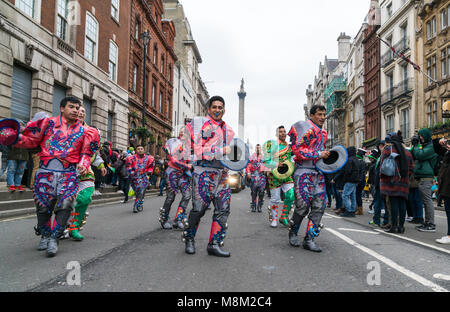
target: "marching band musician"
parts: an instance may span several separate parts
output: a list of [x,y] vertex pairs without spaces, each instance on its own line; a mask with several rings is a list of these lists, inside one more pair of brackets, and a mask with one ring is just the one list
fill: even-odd
[[[278,218],[283,225],[288,226],[288,217],[290,209],[294,200],[294,190],[293,192],[294,183],[291,175],[281,179],[274,176],[273,172],[269,172],[267,181],[269,185],[271,197],[270,196],[269,219],[271,222],[271,227],[277,227],[278,222]],[[283,125],[277,128],[277,141],[269,141],[265,143],[265,149],[270,157],[265,156],[264,163],[266,167],[275,169],[280,168],[288,162],[290,162],[292,157],[292,151],[290,146],[286,141],[286,131]],[[281,200],[281,189],[285,195],[282,210],[280,206]],[[277,144],[277,146],[273,146],[273,144]]]
[[220,257],[229,257],[231,253],[221,250],[225,236],[227,227],[226,223],[230,212],[231,190],[227,182],[228,171],[219,160],[223,159],[223,155],[229,154],[231,150],[229,145],[234,136],[234,132],[222,119],[225,112],[225,102],[223,98],[219,96],[213,96],[207,101],[208,109],[208,114],[204,121],[200,127],[198,136],[194,120],[186,126],[186,133],[190,139],[191,147],[193,151],[195,161],[193,175],[193,198],[193,207],[189,214],[185,230],[183,233],[185,244],[185,252],[189,254],[195,254],[195,236],[201,219],[212,202],[214,206],[214,210],[209,241],[207,248],[208,254]]
[[303,248],[316,252],[321,252],[321,250],[315,243],[313,239],[319,235],[320,227],[320,223],[327,201],[324,175],[316,169],[315,165],[321,158],[325,159],[329,157],[330,151],[324,151],[325,144],[327,139],[327,132],[322,128],[325,121],[326,113],[326,107],[319,105],[314,105],[310,110],[310,120],[300,122],[305,132],[295,127],[298,123],[294,124],[291,128],[289,132],[293,152],[295,156],[296,168],[294,175],[295,191],[295,203],[296,207],[292,218],[290,222],[289,237],[290,246],[299,247],[300,243],[297,237],[298,230],[304,217],[308,216],[309,219],[306,234],[303,243]]
[[[265,190],[266,182],[265,168],[263,164],[263,157],[261,151],[261,145],[257,143],[256,147],[256,151],[251,157],[248,165],[246,168],[247,179],[251,180],[250,189],[251,187],[251,206],[252,212],[256,212],[256,208],[260,213],[264,200],[264,194]],[[256,202],[258,198],[258,203]]]

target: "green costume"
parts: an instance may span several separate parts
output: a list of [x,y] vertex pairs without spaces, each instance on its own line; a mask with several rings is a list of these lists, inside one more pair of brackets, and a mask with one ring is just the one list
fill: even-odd
[[[73,218],[69,222],[69,234],[74,240],[79,241],[83,240],[85,238],[78,232],[80,231],[86,216],[86,213],[88,206],[92,201],[92,196],[95,190],[95,176],[93,171],[91,167],[90,167],[87,173],[80,177],[80,185],[78,194],[76,200],[75,211],[76,212],[72,213]],[[91,159],[91,166],[94,166],[100,169],[104,168],[104,164],[102,158],[98,156],[97,152]]]
[[[275,177],[272,172],[268,172],[268,182],[271,193],[271,197],[269,211],[269,220],[273,222],[275,219],[275,227],[278,216],[279,206],[281,202],[280,191],[283,190],[284,194],[284,200],[282,212],[280,215],[280,221],[283,225],[288,226],[288,215],[294,200],[294,188],[293,190],[294,183],[292,175],[282,179]],[[263,144],[264,164],[268,169],[274,169],[278,167],[278,163],[282,162],[291,161],[292,163],[292,150],[289,144],[280,141],[270,140]]]

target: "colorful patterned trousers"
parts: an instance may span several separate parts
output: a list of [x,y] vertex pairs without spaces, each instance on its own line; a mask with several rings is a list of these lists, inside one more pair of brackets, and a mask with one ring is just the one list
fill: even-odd
[[166,193],[167,195],[163,207],[163,213],[161,216],[161,220],[164,222],[169,218],[170,210],[175,198],[178,191],[181,193],[182,197],[178,207],[176,215],[173,221],[183,221],[187,216],[186,209],[190,200],[192,196],[191,178],[182,171],[170,167],[165,171],[166,189]]
[[135,197],[136,197],[133,209],[140,211],[144,210],[143,209],[143,206],[145,194],[145,192],[149,184],[149,180],[147,174],[141,174],[143,175],[134,176],[130,177],[130,183],[132,188],[135,193]]
[[251,174],[251,197],[252,201],[251,203],[251,207],[254,208],[258,205],[259,208],[261,208],[264,202],[264,195],[266,184],[266,177],[264,173],[255,172]]

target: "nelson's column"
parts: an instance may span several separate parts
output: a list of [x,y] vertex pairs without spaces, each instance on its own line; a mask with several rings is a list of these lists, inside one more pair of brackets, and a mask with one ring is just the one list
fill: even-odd
[[238,137],[241,139],[245,141],[244,137],[244,133],[245,117],[244,108],[246,93],[244,89],[244,79],[242,78],[241,82],[240,91],[237,93],[239,97],[239,118]]

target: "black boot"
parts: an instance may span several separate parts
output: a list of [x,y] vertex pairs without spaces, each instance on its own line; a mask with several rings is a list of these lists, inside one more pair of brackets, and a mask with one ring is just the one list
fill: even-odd
[[185,238],[185,252],[188,254],[195,254],[195,243],[194,238]]
[[317,246],[313,240],[313,239],[308,236],[307,235],[304,239],[303,244],[303,248],[307,250],[309,250],[315,252],[321,252],[322,250]]
[[213,255],[219,257],[230,257],[230,252],[223,251],[220,246],[218,242],[215,240],[214,240],[210,242],[207,247],[207,251],[209,255]]
[[251,207],[251,212],[256,212],[256,207],[254,206]]
[[289,231],[289,244],[294,247],[299,247],[301,244],[296,233],[293,231]]

